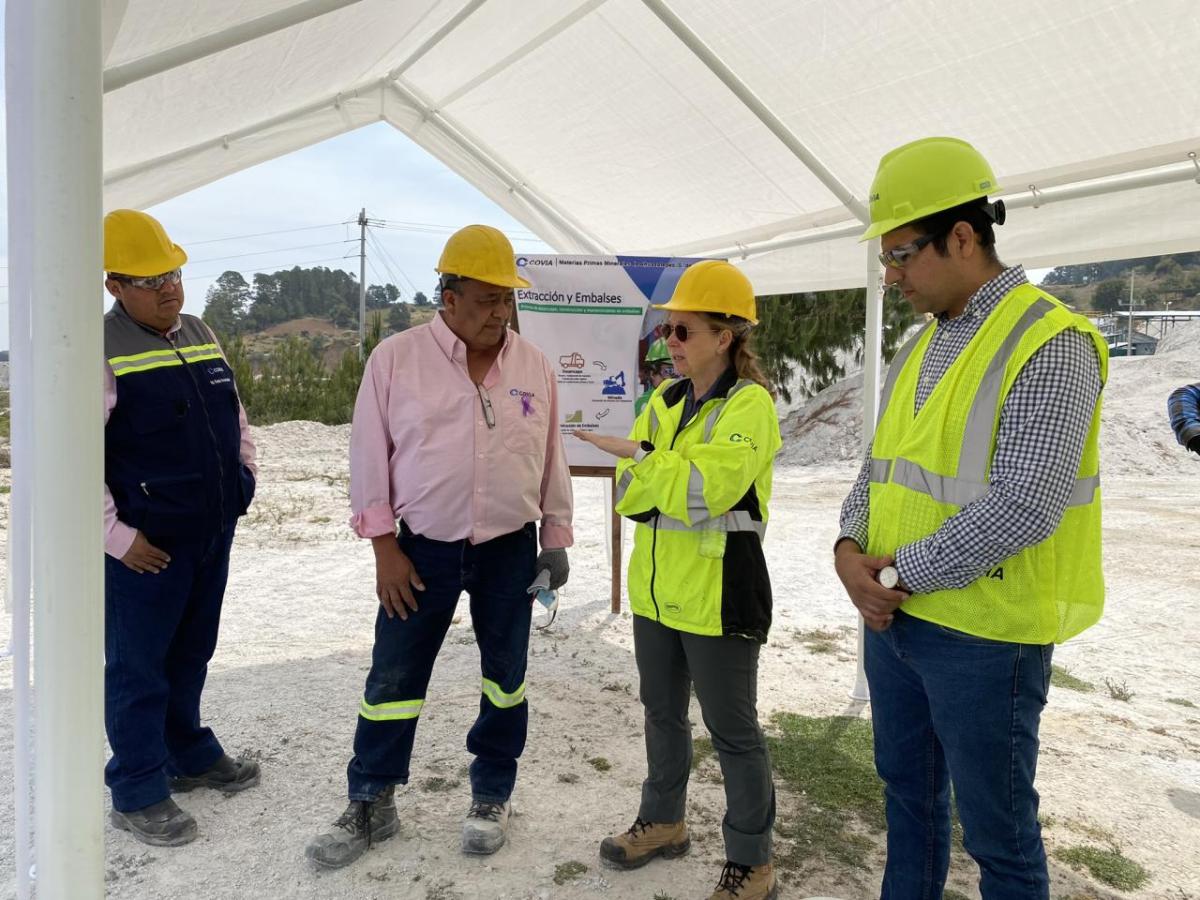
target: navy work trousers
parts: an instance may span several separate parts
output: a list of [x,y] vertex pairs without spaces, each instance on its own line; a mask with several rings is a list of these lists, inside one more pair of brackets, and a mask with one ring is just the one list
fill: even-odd
[[475,546],[466,540],[442,542],[415,535],[404,526],[398,541],[426,588],[414,593],[419,608],[404,620],[378,612],[371,670],[367,678],[347,777],[350,800],[373,800],[389,785],[407,783],[415,731],[433,667],[463,591],[469,593],[472,622],[481,657],[482,682],[478,716],[467,737],[467,748],[474,756],[469,775],[474,799],[491,802],[505,802],[512,792],[527,733],[528,709],[524,696],[532,599],[526,590],[535,576],[536,530],[534,524]]
[[154,542],[172,558],[160,574],[138,574],[113,557],[105,555],[105,724],[112,755],[104,771],[115,809],[122,812],[138,810],[168,798],[171,775],[195,775],[211,767],[224,752],[211,729],[200,725],[200,701],[210,659],[215,649],[234,529],[232,524],[225,530],[203,537]]

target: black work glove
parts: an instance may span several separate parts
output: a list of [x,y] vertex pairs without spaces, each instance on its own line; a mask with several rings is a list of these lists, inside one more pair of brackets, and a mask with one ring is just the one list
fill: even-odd
[[548,570],[550,574],[549,589],[556,590],[568,581],[569,573],[569,566],[567,554],[565,549],[547,549],[540,553],[535,563],[535,576],[543,570]]
[[1200,435],[1198,435],[1191,439],[1186,445],[1188,450],[1197,454],[1200,455]]

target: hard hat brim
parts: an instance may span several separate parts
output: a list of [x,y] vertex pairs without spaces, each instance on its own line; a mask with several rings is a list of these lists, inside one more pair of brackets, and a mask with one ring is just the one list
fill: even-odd
[[[709,313],[717,315],[723,315],[727,314],[724,310],[718,309],[699,308],[686,303],[678,303],[673,299],[664,304],[653,304],[650,306],[654,309],[683,312]],[[758,325],[758,320],[756,316],[752,317],[739,316],[754,325]]]

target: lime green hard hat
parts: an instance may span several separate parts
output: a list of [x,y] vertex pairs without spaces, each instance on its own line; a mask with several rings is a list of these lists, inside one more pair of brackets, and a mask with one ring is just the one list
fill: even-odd
[[880,161],[869,195],[870,224],[859,241],[871,239],[938,212],[955,207],[999,190],[990,165],[974,147],[965,141],[948,137],[929,137],[908,143],[887,153]]
[[664,339],[660,338],[656,338],[650,345],[643,361],[648,364],[663,363],[667,363],[671,361],[671,355]]

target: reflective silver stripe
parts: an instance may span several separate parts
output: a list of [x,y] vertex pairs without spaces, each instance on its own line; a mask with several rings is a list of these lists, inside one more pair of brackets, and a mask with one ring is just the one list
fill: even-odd
[[710,513],[707,507],[704,495],[704,477],[701,471],[695,464],[691,462],[688,483],[687,501],[689,513],[693,519],[704,519],[709,517]]
[[873,457],[870,463],[869,478],[870,482],[887,483],[890,472],[892,460]]
[[617,481],[616,488],[616,501],[620,502],[623,498],[633,480],[634,476],[631,468],[625,470]]
[[406,700],[376,704],[369,704],[364,697],[360,704],[360,715],[371,721],[388,721],[412,719],[417,718],[423,706],[423,699]]
[[761,540],[765,539],[766,523],[754,520],[748,511],[738,510],[728,512],[718,517],[705,519],[690,526],[683,521],[660,514],[657,520],[657,529],[698,532],[713,530],[727,532],[755,532]]
[[496,708],[507,709],[520,705],[525,699],[526,682],[522,682],[512,693],[505,692],[498,683],[486,678],[482,678],[481,692]]
[[[990,488],[989,484],[965,479],[936,475],[908,459],[897,458],[892,469],[892,482],[928,495],[936,501],[959,506],[964,506],[983,497]],[[1092,503],[1096,492],[1100,486],[1100,476],[1097,475],[1076,479],[1067,506],[1083,506]]]
[[706,418],[704,427],[703,438],[704,443],[710,442],[712,432],[715,427],[716,422],[724,405],[717,405],[710,412]]
[[659,420],[652,400],[647,403],[646,409],[649,416],[649,436],[652,443],[659,429]]
[[1054,308],[1053,303],[1041,297],[1029,307],[1014,326],[992,358],[975,395],[965,424],[963,441],[959,457],[958,478],[971,482],[984,482],[986,478],[990,461],[993,429],[1007,366],[1019,343],[1029,329]]
[[1068,507],[1089,505],[1093,502],[1095,493],[1100,488],[1100,477],[1098,475],[1076,479],[1068,503]]
[[988,484],[934,474],[908,459],[896,458],[892,470],[892,481],[916,491],[930,495],[935,501],[963,506],[983,496],[988,490]]
[[906,362],[927,330],[933,326],[935,320],[930,320],[895,354],[889,366],[883,390],[881,394],[876,424],[881,421],[890,399],[897,379]]

